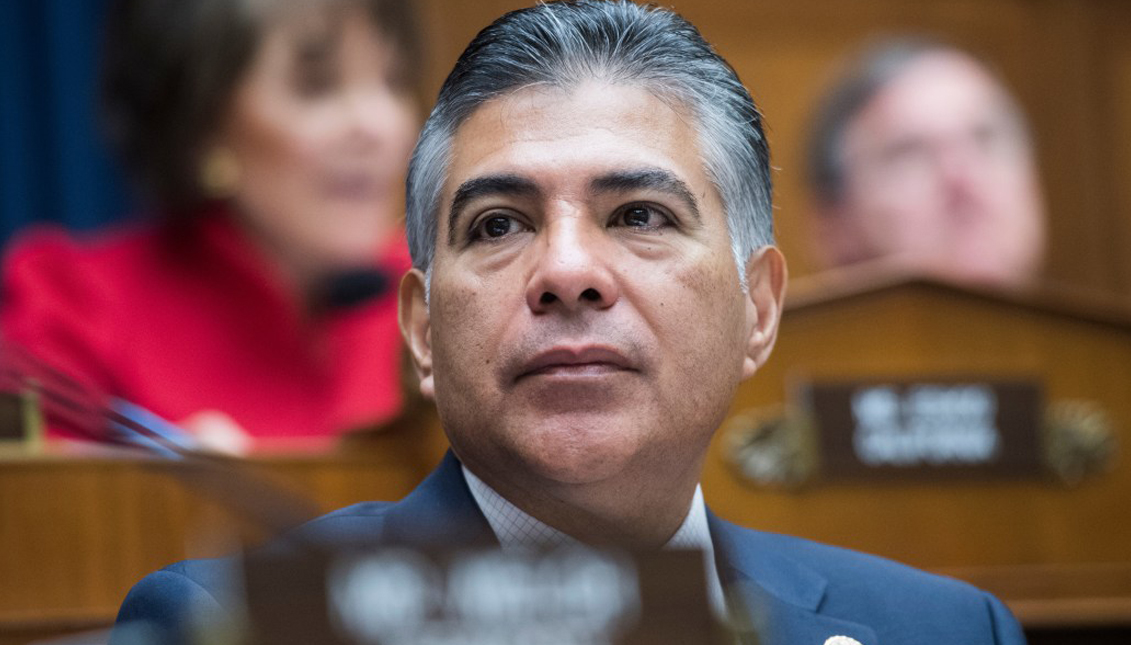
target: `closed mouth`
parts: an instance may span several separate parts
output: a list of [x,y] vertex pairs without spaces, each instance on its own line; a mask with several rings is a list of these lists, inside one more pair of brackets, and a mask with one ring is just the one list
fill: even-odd
[[583,347],[556,347],[538,354],[522,365],[515,380],[521,380],[528,377],[541,376],[570,377],[598,377],[624,371],[636,371],[630,361],[617,350],[602,346],[585,346]]

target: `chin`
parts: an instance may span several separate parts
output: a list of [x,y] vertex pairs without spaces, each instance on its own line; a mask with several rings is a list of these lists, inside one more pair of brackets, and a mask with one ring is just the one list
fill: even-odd
[[611,423],[587,423],[573,420],[567,423],[557,422],[527,429],[514,447],[518,457],[526,466],[543,479],[564,484],[588,484],[608,480],[628,471],[641,457],[645,444],[633,429],[628,430]]

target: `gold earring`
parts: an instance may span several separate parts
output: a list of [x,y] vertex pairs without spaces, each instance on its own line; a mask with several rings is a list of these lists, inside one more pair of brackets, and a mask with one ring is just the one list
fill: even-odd
[[230,149],[222,146],[216,146],[209,151],[204,158],[200,168],[200,182],[202,190],[207,197],[218,199],[225,199],[233,197],[237,191],[240,178],[240,167],[235,155]]

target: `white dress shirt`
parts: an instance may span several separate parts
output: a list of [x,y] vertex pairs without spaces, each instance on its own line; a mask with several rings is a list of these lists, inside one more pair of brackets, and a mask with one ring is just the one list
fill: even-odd
[[[462,470],[472,495],[503,548],[528,547],[532,546],[551,547],[578,544],[578,540],[536,519],[508,501],[464,466]],[[676,532],[662,548],[667,549],[700,549],[704,557],[708,596],[713,609],[720,618],[726,615],[723,593],[715,562],[714,553],[701,487],[697,485],[688,513]]]

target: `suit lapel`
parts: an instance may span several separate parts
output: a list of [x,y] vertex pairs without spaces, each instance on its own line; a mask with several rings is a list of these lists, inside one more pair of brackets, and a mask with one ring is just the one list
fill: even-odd
[[783,555],[765,540],[763,534],[738,527],[722,520],[708,511],[708,519],[720,576],[733,615],[743,631],[752,629],[758,633],[761,645],[823,645],[828,638],[835,635],[851,636],[864,645],[880,645],[873,630],[865,625],[825,615],[820,612],[828,583],[824,576],[802,563]]
[[388,511],[385,535],[390,542],[415,545],[450,546],[456,545],[477,546],[498,546],[498,541],[471,494],[463,475],[459,462],[449,450],[441,463],[415,490]]

